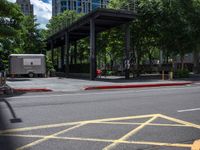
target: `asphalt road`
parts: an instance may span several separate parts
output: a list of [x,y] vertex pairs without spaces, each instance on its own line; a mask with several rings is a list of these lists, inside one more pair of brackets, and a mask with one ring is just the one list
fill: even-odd
[[[11,145],[18,150],[94,150],[101,150],[99,149],[112,150],[190,150],[193,142],[200,138],[200,85],[191,85],[193,86],[156,88],[144,89],[131,89],[94,91],[70,93],[48,93],[27,94],[6,98],[13,107],[16,113],[24,122],[12,124],[8,121],[11,117],[10,113],[4,103],[0,104],[1,109],[4,116],[4,125],[0,131],[0,145],[5,147],[0,150],[12,149],[7,146]],[[5,139],[11,142],[11,144],[5,143]]]

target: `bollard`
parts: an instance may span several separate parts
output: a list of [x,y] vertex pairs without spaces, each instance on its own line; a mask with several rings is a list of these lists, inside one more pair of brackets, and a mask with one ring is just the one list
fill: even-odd
[[171,70],[169,73],[169,80],[173,80],[173,72]]

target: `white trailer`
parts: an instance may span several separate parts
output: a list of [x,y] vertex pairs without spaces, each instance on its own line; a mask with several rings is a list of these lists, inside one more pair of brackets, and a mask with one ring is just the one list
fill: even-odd
[[35,77],[33,76],[38,75],[45,76],[46,70],[45,55],[41,54],[11,54],[9,57],[9,72],[11,76],[20,75],[29,75],[29,77]]

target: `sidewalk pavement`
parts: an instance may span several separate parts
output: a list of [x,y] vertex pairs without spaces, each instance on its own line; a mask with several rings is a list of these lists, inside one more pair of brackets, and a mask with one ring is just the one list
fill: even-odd
[[7,81],[7,85],[12,88],[14,92],[51,92],[49,91],[58,92],[74,92],[86,90],[108,89],[125,88],[140,88],[151,87],[172,86],[181,86],[191,84],[193,83],[190,81],[165,80],[152,79],[152,80],[148,79],[142,80],[143,79],[138,80],[132,79],[127,80],[117,77],[102,78],[94,81],[92,81],[84,79],[78,79],[64,78],[54,77],[52,78],[9,78]]

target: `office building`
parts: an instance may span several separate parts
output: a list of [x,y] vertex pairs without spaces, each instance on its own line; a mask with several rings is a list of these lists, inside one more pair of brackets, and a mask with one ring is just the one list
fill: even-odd
[[54,16],[65,11],[66,10],[73,10],[77,12],[78,13],[89,13],[91,11],[96,9],[97,8],[106,8],[109,1],[110,0],[52,0],[52,16]]
[[22,11],[24,14],[25,15],[33,15],[34,14],[33,10],[33,6],[30,2],[30,0],[17,0],[16,2],[20,7]]

